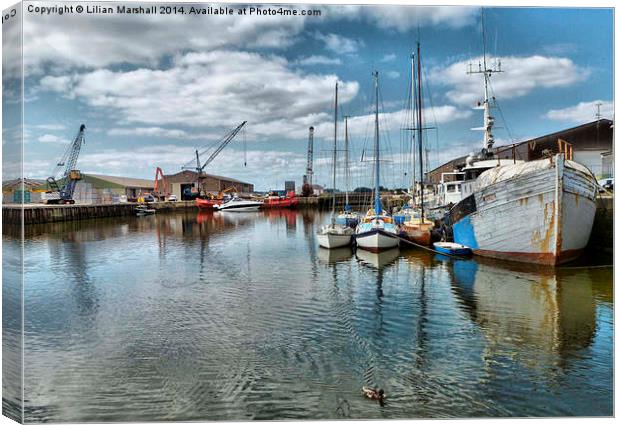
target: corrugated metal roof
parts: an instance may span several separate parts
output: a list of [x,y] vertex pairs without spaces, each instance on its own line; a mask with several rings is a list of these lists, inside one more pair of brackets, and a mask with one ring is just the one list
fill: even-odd
[[[165,176],[168,181],[177,183],[180,182],[192,182],[196,180],[197,172],[189,170],[185,170],[178,173]],[[231,182],[236,183],[247,185],[252,185],[252,183],[245,182],[234,178],[205,173],[205,177],[210,177],[219,180],[223,180]]]
[[91,177],[125,187],[130,187],[150,189],[154,188],[154,181],[152,180],[133,178],[125,177],[94,174],[83,174],[87,177]]

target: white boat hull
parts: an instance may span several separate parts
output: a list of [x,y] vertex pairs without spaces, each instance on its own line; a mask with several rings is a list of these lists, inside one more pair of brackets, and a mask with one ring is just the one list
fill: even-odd
[[357,234],[355,238],[357,246],[362,249],[373,252],[377,252],[398,247],[399,245],[399,240],[396,234],[389,234],[381,230],[376,229],[368,232]]
[[551,265],[563,263],[578,257],[587,244],[593,224],[596,207],[596,179],[584,167],[571,161],[565,162],[563,155],[556,155],[553,162],[547,159],[527,163],[520,167],[521,173],[502,180],[500,168],[483,173],[479,178],[492,171],[485,179],[496,178],[498,182],[485,185],[452,209],[454,241],[471,248],[475,254],[494,258]]
[[261,206],[243,206],[245,207],[225,208],[218,208],[219,211],[238,212],[248,212],[259,211],[260,207]]
[[263,205],[262,202],[258,202],[246,200],[238,199],[240,198],[235,198],[230,201],[219,205],[216,205],[213,207],[219,211],[242,212],[251,212],[258,211],[261,207]]
[[324,248],[330,249],[343,247],[351,245],[352,239],[352,235],[345,235],[329,233],[324,234],[317,234],[317,239],[320,246]]

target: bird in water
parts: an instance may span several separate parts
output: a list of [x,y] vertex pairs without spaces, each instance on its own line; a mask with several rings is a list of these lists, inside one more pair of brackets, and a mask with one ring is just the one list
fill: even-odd
[[362,389],[362,394],[366,397],[372,400],[378,400],[382,404],[385,399],[385,394],[383,389],[379,388],[379,389],[367,387],[364,386]]

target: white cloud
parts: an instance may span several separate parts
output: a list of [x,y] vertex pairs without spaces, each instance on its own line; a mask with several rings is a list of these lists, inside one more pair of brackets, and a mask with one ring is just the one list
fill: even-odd
[[44,143],[61,143],[65,144],[70,142],[67,139],[59,137],[54,135],[48,134],[44,134],[38,138],[38,141]]
[[339,65],[342,63],[340,59],[319,55],[311,55],[313,56],[303,57],[294,62],[298,65],[306,66],[311,65]]
[[378,6],[331,6],[330,13],[341,18],[354,20],[361,19],[368,21],[383,29],[393,29],[403,33],[419,27],[438,26],[450,28],[460,28],[474,24],[480,12],[478,8],[474,7],[446,6],[393,6],[382,5]]
[[[164,56],[177,54],[181,49],[188,51],[201,51],[217,49],[259,49],[263,48],[284,49],[296,43],[309,22],[331,22],[341,20],[368,22],[381,28],[405,32],[417,27],[436,26],[459,28],[475,23],[479,10],[472,7],[376,6],[312,5],[322,11],[321,17],[257,16],[222,15],[205,17],[187,15],[88,15],[84,14],[46,15],[33,15],[24,21],[24,51],[29,53],[23,57],[27,74],[49,72],[44,65],[52,65],[55,74],[74,67],[91,69],[126,63],[141,66],[155,66]],[[7,48],[4,62],[7,66],[7,74],[16,75],[20,70],[18,52]],[[14,31],[4,31],[4,38],[18,40],[21,35],[19,26],[11,26]],[[337,49],[338,53],[356,48],[355,43],[346,42]],[[43,2],[31,2],[35,6],[47,5]],[[300,5],[280,7],[300,9]],[[107,3],[115,8],[119,3]],[[69,2],[54,3],[63,6]],[[219,7],[218,3],[209,6]],[[142,5],[136,2],[132,6]]]
[[66,129],[66,126],[62,124],[41,124],[34,126],[38,129],[52,131],[61,131]]
[[614,111],[614,105],[612,101],[595,100],[590,102],[581,102],[578,104],[566,108],[550,110],[543,116],[549,119],[568,122],[581,123],[591,122],[596,119],[597,107],[600,103],[600,113],[603,118],[613,119]]
[[387,77],[391,79],[396,79],[400,77],[400,73],[397,71],[395,71],[391,70],[393,71],[388,71],[386,74]]
[[396,55],[392,53],[391,53],[383,56],[380,61],[383,62],[390,62],[396,59]]
[[316,38],[324,43],[326,48],[331,51],[337,54],[353,54],[357,52],[359,48],[364,46],[363,41],[351,39],[334,33],[324,34],[318,32],[314,33]]
[[[173,55],[182,49],[193,50],[217,49],[234,47],[283,49],[295,43],[297,35],[304,29],[306,18],[301,16],[293,18],[285,16],[253,16],[223,15],[204,17],[188,15],[103,15],[67,14],[60,16],[52,14],[30,16],[24,23],[24,51],[28,52],[24,57],[24,65],[29,73],[43,72],[43,64],[54,64],[55,68],[66,69],[70,67],[87,68],[96,68],[125,63],[153,66],[165,55]],[[42,2],[32,2],[36,6],[47,5]],[[115,9],[118,3],[107,3]],[[141,3],[132,3],[135,8]],[[220,5],[210,4],[216,8]]]
[[[290,69],[285,59],[275,56],[264,56],[254,53],[231,51],[215,51],[207,53],[192,53],[176,57],[171,67],[164,70],[143,68],[130,71],[111,71],[105,69],[68,76],[48,77],[41,78],[40,89],[58,92],[70,98],[76,98],[91,106],[116,115],[116,119],[129,123],[138,123],[159,127],[167,125],[229,129],[244,121],[248,121],[248,136],[260,128],[260,135],[291,136],[282,129],[281,124],[295,122],[303,125],[302,134],[314,119],[331,106],[334,86],[338,78],[334,75],[307,74]],[[358,95],[359,87],[357,82],[340,82],[339,96],[343,105]]]
[[[423,108],[423,118],[426,123],[435,124],[444,124],[466,118],[472,115],[471,110],[460,110],[456,107],[452,105],[444,105],[431,108]],[[379,122],[382,129],[388,131],[400,131],[401,128],[411,127],[411,110],[402,109],[396,111],[381,113],[379,115]],[[367,135],[369,126],[374,122],[374,113],[364,115],[354,116],[349,119],[349,130],[351,135]],[[329,126],[334,124],[325,124]]]
[[197,135],[190,134],[185,131],[177,129],[167,129],[159,127],[133,127],[129,128],[113,128],[107,131],[107,134],[111,136],[129,136],[148,137],[163,138],[184,139],[193,138]]
[[[494,92],[499,101],[526,95],[539,88],[545,88],[568,87],[587,78],[590,73],[588,69],[581,68],[568,58],[550,57],[536,55],[527,57],[505,57],[497,58],[501,63],[502,73],[494,74],[491,78],[491,84]],[[461,61],[444,68],[434,68],[430,74],[434,84],[451,86],[446,95],[449,100],[460,105],[472,105],[483,98],[483,87],[482,74],[467,75],[470,61]],[[482,58],[476,58],[471,61],[474,70],[478,68],[477,64]],[[488,59],[491,64],[496,59]]]

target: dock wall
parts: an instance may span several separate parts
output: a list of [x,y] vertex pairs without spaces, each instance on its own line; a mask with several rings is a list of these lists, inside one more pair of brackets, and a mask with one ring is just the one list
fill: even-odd
[[[20,224],[23,215],[24,224],[34,224],[78,220],[108,217],[129,216],[136,214],[134,210],[138,203],[121,203],[119,204],[91,204],[59,205],[27,204],[23,206],[18,204],[12,205],[3,205],[2,210],[2,216],[3,224]],[[163,211],[171,211],[192,208],[196,208],[194,201],[181,201],[179,202],[160,202],[149,204],[150,208]]]
[[613,254],[613,196],[605,196],[597,198],[597,208],[592,231],[587,249],[595,251],[601,251],[606,253]]

